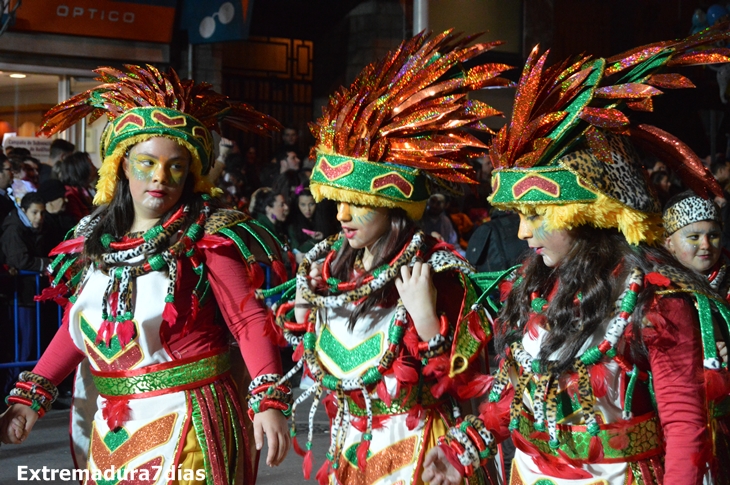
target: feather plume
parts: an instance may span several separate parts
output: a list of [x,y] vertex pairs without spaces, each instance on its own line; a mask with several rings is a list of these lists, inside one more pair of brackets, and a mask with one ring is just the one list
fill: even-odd
[[473,129],[483,118],[502,114],[493,108],[475,100],[467,100],[466,93],[489,86],[505,86],[510,82],[498,76],[510,66],[494,63],[479,63],[474,59],[500,43],[482,43],[465,47],[472,39],[447,31],[437,35],[422,33],[406,41],[380,61],[367,66],[349,88],[342,88],[332,96],[320,119],[309,125],[317,142],[314,151],[332,152],[375,162],[387,162],[421,169],[432,178],[461,183],[473,183],[474,173],[469,164],[454,162],[482,153],[486,147],[477,138],[456,130],[466,126]]
[[115,119],[122,114],[132,108],[153,106],[177,109],[195,118],[212,131],[219,131],[219,121],[225,121],[236,128],[262,135],[269,135],[272,130],[278,130],[281,126],[279,122],[245,104],[231,100],[225,95],[215,92],[209,83],[194,84],[191,80],[181,80],[172,68],[166,74],[152,66],[124,65],[126,72],[109,67],[101,67],[95,70],[98,76],[96,80],[102,82],[99,86],[74,96],[53,108],[45,114],[37,135],[46,137],[65,130],[90,114],[94,120],[105,114],[109,120]]

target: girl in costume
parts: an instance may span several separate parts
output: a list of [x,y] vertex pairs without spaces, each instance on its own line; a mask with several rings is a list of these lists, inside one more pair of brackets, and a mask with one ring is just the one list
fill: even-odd
[[[7,401],[10,407],[0,422],[0,438],[7,443],[21,443],[57,395],[55,385],[87,358],[92,382],[76,389],[87,394],[78,407],[94,403],[93,416],[75,416],[73,433],[77,446],[86,441],[85,456],[76,456],[78,468],[88,468],[91,484],[106,472],[139,483],[255,483],[256,454],[243,427],[244,419],[239,392],[232,378],[228,331],[236,340],[251,377],[249,404],[257,450],[266,434],[269,447],[267,465],[280,464],[288,449],[285,420],[291,397],[287,383],[274,386],[281,373],[278,352],[265,335],[266,309],[252,296],[264,278],[257,261],[266,261],[281,273],[280,250],[275,238],[257,223],[239,212],[217,209],[211,197],[216,191],[205,177],[212,159],[212,131],[224,117],[235,126],[263,134],[279,126],[275,120],[214,92],[208,85],[179,80],[174,70],[165,75],[152,67],[127,66],[125,72],[110,68],[97,69],[102,84],[63,103],[46,113],[40,134],[49,136],[65,129],[86,116],[110,118],[101,140],[104,158],[94,203],[100,207],[77,226],[74,237],[55,248],[50,270],[54,285],[42,295],[65,305],[63,325],[32,373],[24,371]],[[213,320],[217,310],[221,311],[226,326]]]
[[[706,277],[713,292],[710,296],[697,295],[698,301],[727,302],[730,295],[730,277],[727,273],[727,265],[721,248],[722,220],[720,209],[712,200],[703,199],[691,191],[686,191],[669,200],[663,212],[663,222],[665,234],[665,246],[682,265]],[[718,467],[730,463],[730,417],[730,375],[727,370],[727,345],[730,335],[726,310],[718,312],[701,322],[702,333],[709,336],[704,344],[715,347],[718,354],[715,358],[718,364],[716,368],[705,369],[705,387],[708,406],[708,415],[713,442],[714,458],[711,462],[711,470],[708,478],[710,483],[726,485],[730,483],[730,477]],[[706,347],[705,352],[714,350]]]
[[[517,87],[513,116],[494,138],[489,154],[494,168],[490,201],[497,208],[520,211],[519,235],[535,251],[500,289],[506,299],[495,323],[495,345],[503,360],[480,416],[490,431],[509,431],[517,449],[511,471],[511,484],[700,485],[712,451],[708,437],[702,366],[717,363],[703,351],[698,314],[689,292],[708,293],[708,283],[683,269],[658,243],[661,233],[661,208],[642,175],[635,144],[654,153],[684,177],[686,184],[704,197],[722,192],[691,149],[664,131],[648,125],[629,125],[626,109],[650,110],[658,88],[691,87],[688,78],[664,71],[668,66],[728,61],[727,51],[693,49],[726,38],[728,34],[708,30],[683,40],[657,43],[607,59],[582,56],[555,66],[546,67],[547,52],[539,56],[537,48],[530,54]],[[462,456],[460,449],[469,445],[452,429],[445,440],[446,453]],[[454,483],[441,471],[435,473],[443,483]],[[444,459],[434,461],[447,469]]]
[[[484,86],[506,84],[497,75],[509,66],[473,63],[469,68],[463,64],[496,44],[482,44],[466,47],[467,41],[447,32],[432,37],[422,34],[407,41],[381,61],[366,67],[350,88],[339,90],[312,129],[317,143],[310,189],[316,201],[326,198],[337,201],[342,232],[319,243],[303,257],[296,279],[296,301],[281,305],[276,313],[287,340],[295,346],[296,372],[305,362],[315,381],[295,403],[294,408],[313,395],[309,434],[303,450],[295,441],[295,449],[304,456],[304,477],[309,478],[313,466],[311,446],[314,409],[323,400],[331,420],[331,444],[316,479],[322,484],[423,483],[420,476],[424,456],[451,425],[463,423],[457,402],[482,393],[488,380],[478,363],[491,332],[483,309],[473,305],[477,293],[468,276],[472,268],[449,247],[425,235],[414,225],[424,211],[432,187],[472,181],[473,171],[464,156],[485,146],[459,127],[484,128],[480,120],[496,111],[477,101],[468,101],[464,93]],[[475,483],[484,483],[484,474],[476,471],[495,451],[482,443],[475,461]],[[479,436],[487,431],[464,420],[463,425]]]

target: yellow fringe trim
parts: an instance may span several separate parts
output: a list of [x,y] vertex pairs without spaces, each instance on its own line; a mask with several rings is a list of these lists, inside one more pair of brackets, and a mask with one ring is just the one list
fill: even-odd
[[404,209],[410,218],[415,221],[419,220],[422,216],[428,201],[398,201],[369,193],[340,188],[313,182],[310,186],[310,190],[314,198],[318,202],[325,198],[340,202],[345,202],[358,205],[377,207],[398,208]]
[[663,234],[661,214],[644,213],[631,208],[599,192],[597,200],[591,203],[543,204],[517,203],[513,204],[496,204],[496,208],[517,210],[525,214],[536,213],[544,218],[546,229],[550,231],[562,229],[569,230],[587,224],[600,228],[617,228],[631,245],[636,245],[642,242],[653,244],[661,239]]
[[214,186],[207,178],[202,175],[202,164],[193,145],[181,138],[156,134],[139,134],[126,139],[119,143],[112,154],[105,158],[99,170],[99,179],[97,185],[97,191],[93,203],[98,206],[109,204],[113,197],[118,181],[118,168],[127,150],[134,145],[155,137],[162,136],[174,140],[190,152],[192,160],[192,165],[189,173],[193,176],[195,181],[194,188],[194,193],[205,193],[215,197],[222,195],[222,190]]

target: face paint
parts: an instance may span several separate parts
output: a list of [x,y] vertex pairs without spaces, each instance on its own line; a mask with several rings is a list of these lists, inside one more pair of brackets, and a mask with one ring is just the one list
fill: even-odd
[[381,207],[357,206],[343,202],[338,204],[337,220],[342,224],[342,229],[351,247],[355,249],[369,248],[374,244],[389,230],[390,224],[389,209]]
[[667,238],[666,247],[677,259],[684,266],[704,274],[709,273],[721,255],[721,229],[719,223],[712,221],[701,221],[684,226]]
[[158,219],[173,207],[181,197],[191,162],[190,152],[174,140],[164,137],[154,137],[139,143],[133,146],[124,162],[123,168],[129,182],[129,189],[134,204],[135,218],[150,219]]
[[525,215],[520,213],[520,224],[518,233],[518,237],[523,240],[527,241],[529,246],[535,250],[538,255],[542,256],[544,264],[549,267],[555,267],[559,265],[572,248],[575,240],[568,230],[547,231],[544,226],[544,221],[542,216],[535,214]]

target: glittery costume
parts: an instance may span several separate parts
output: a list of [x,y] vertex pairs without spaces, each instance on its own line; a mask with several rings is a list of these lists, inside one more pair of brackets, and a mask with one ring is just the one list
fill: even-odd
[[[47,113],[40,133],[50,135],[64,129],[88,114],[110,118],[101,143],[104,156],[95,203],[108,204],[114,200],[121,160],[132,146],[156,136],[173,139],[190,151],[193,194],[184,194],[172,213],[143,234],[95,234],[95,227],[103,228],[105,212],[83,219],[72,238],[57,246],[51,268],[52,286],[41,295],[65,305],[63,325],[33,371],[57,384],[80,363],[72,424],[77,466],[91,471],[91,483],[117,483],[125,477],[135,483],[199,483],[217,484],[254,483],[256,472],[256,454],[246,429],[252,425],[242,413],[240,394],[230,372],[236,360],[229,353],[229,332],[235,337],[251,376],[281,372],[278,354],[266,334],[266,310],[253,295],[264,279],[258,261],[266,262],[281,272],[281,249],[275,237],[253,220],[239,212],[215,209],[210,196],[216,190],[205,180],[212,158],[212,130],[226,117],[236,126],[264,134],[279,125],[276,121],[212,91],[208,85],[179,80],[173,70],[165,75],[152,67],[126,66],[125,73],[108,67],[97,70],[104,84],[70,99]],[[99,237],[104,250],[97,262],[90,262],[83,252],[91,237]],[[120,472],[110,481],[100,481],[96,474],[112,469]],[[217,309],[222,313],[225,326],[214,319]]]
[[[703,348],[695,309],[682,295],[700,288],[679,271],[644,259],[620,261],[600,275],[613,286],[616,301],[592,334],[586,333],[586,341],[571,348],[559,347],[546,357],[540,353],[563,306],[572,303],[574,310],[560,322],[573,322],[575,335],[583,335],[584,289],[591,288],[591,273],[569,302],[565,294],[561,304],[553,300],[564,281],[535,276],[543,261],[536,255],[503,286],[503,294],[512,293],[499,317],[497,331],[506,348],[499,349],[506,357],[480,416],[487,420],[502,413],[517,448],[511,475],[512,484],[558,483],[583,484],[700,484],[708,457],[704,390],[700,374]],[[724,39],[728,34],[709,30],[683,40],[655,43],[605,60],[585,56],[547,68],[547,53],[539,56],[537,48],[530,54],[517,87],[512,120],[496,134],[489,154],[494,167],[492,205],[541,216],[544,230],[568,230],[586,225],[618,231],[629,244],[638,245],[628,256],[646,254],[643,245],[661,239],[661,211],[642,174],[634,144],[658,154],[699,194],[721,193],[715,181],[687,146],[661,129],[646,125],[629,125],[626,109],[651,110],[652,97],[662,92],[658,88],[692,87],[687,78],[663,71],[671,66],[728,61],[726,49],[694,50],[698,46]],[[646,346],[646,355],[630,351],[630,343]],[[585,261],[582,255],[573,255],[561,262]],[[551,288],[531,286],[544,281],[553,281]],[[641,313],[643,321],[632,321]]]
[[[405,244],[391,261],[365,272],[358,258],[342,282],[330,274],[333,260],[347,243],[343,233],[323,241],[306,254],[300,266],[296,283],[311,306],[307,320],[300,324],[291,321],[293,302],[279,307],[277,321],[283,327],[285,336],[296,348],[297,370],[306,364],[316,382],[295,402],[293,416],[309,396],[313,396],[307,445],[302,450],[295,437],[295,449],[304,456],[304,475],[308,479],[312,468],[312,416],[317,405],[323,400],[331,419],[331,444],[317,477],[321,484],[420,483],[424,455],[449,428],[462,419],[455,401],[482,394],[489,378],[481,373],[479,358],[491,333],[484,309],[475,305],[476,288],[469,277],[473,269],[447,245],[437,243],[413,227]],[[358,205],[402,209],[414,220],[420,218],[432,189],[458,182],[472,182],[472,169],[464,156],[484,150],[485,145],[460,128],[486,129],[479,120],[497,112],[480,102],[466,100],[466,92],[486,86],[507,84],[497,75],[508,66],[476,63],[475,57],[495,44],[467,45],[470,41],[447,32],[433,36],[422,34],[406,41],[381,61],[367,66],[351,86],[335,93],[318,121],[310,125],[317,143],[312,155],[317,155],[310,188],[316,200],[326,198]],[[428,342],[421,342],[393,283],[403,265],[411,265],[418,260],[431,263],[438,295],[436,308],[440,316],[440,332]],[[384,286],[388,289],[376,305],[357,319],[352,330],[348,330],[348,318],[367,297]],[[328,287],[314,293],[307,289],[310,264],[319,261]],[[485,480],[483,472],[474,473],[473,484]]]

